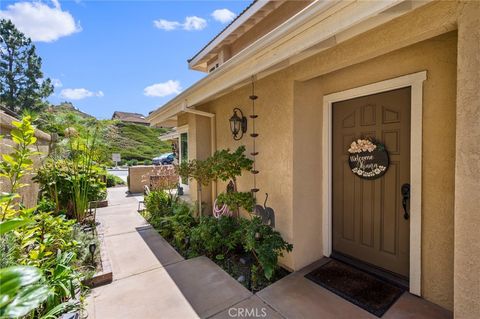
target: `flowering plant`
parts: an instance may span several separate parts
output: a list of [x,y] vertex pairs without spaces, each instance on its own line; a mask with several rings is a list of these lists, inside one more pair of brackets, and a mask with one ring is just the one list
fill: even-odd
[[348,150],[348,152],[354,154],[352,153],[370,152],[374,151],[377,147],[375,143],[368,139],[358,139],[357,141],[353,141],[350,146]]

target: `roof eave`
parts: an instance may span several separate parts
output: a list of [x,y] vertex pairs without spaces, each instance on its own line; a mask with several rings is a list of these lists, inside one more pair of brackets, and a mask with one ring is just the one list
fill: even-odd
[[[374,17],[379,13],[407,0],[386,0],[381,2],[369,2],[347,3],[340,2],[334,3],[330,2],[316,1],[251,45],[230,59],[213,72],[197,82],[168,102],[151,113],[147,118],[151,123],[160,122],[181,113],[189,100],[188,107],[192,107],[212,96],[219,93],[223,88],[219,87],[208,95],[200,94],[195,99],[191,98],[202,87],[208,84],[246,61],[257,53],[268,47],[292,31],[305,24],[316,16],[323,19],[322,14],[331,16],[338,11],[342,12],[346,7],[348,13],[344,14],[340,20],[330,19],[330,23],[340,25],[342,30],[334,32],[342,32],[354,27],[366,19]],[[332,25],[327,28],[318,28],[326,33],[320,37],[318,32],[311,36],[308,42],[303,43],[304,48],[296,47],[297,51],[292,50],[276,57],[279,61],[268,60],[270,66],[280,62],[295,52],[304,52],[308,46],[312,46],[332,37]],[[382,24],[409,11],[432,1],[433,0],[423,0],[403,12],[397,12],[384,18],[379,18],[377,22],[367,24],[359,32],[364,32],[374,27],[375,23]],[[243,77],[236,77],[236,83],[240,83],[253,74],[258,74],[268,69],[267,62],[262,67],[258,61],[250,72]],[[343,41],[354,36],[357,32],[351,32],[343,37]],[[349,27],[342,21],[348,21]],[[233,86],[236,84],[226,83],[224,84]],[[350,19],[346,20],[345,15]],[[301,61],[297,59],[295,63]]]
[[246,21],[250,18],[256,13],[269,3],[269,1],[265,1],[263,0],[259,1],[255,0],[244,11],[223,30],[204,47],[191,58],[192,59],[187,60],[190,69],[198,70],[197,65],[203,63],[204,58],[208,55],[224,40],[231,34],[236,30]]

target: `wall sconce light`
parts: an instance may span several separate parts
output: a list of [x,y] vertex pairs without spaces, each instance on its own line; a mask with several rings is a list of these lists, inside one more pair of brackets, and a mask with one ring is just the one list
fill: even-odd
[[[230,126],[230,127],[234,140],[240,140],[243,136],[244,132],[245,134],[247,130],[247,118],[244,116],[242,111],[238,108],[234,108],[234,113],[230,119],[229,118]],[[240,117],[237,113],[237,110],[239,114],[240,112]]]

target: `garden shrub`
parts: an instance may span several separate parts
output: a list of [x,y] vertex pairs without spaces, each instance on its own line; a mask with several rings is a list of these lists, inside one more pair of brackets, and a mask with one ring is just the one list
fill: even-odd
[[132,159],[128,161],[127,160],[127,165],[130,166],[134,166],[138,165],[138,160],[136,159]]
[[225,192],[218,195],[217,200],[217,205],[221,206],[225,204],[232,211],[237,211],[241,208],[244,208],[248,212],[252,212],[255,204],[255,199],[252,192]]
[[172,200],[166,192],[162,191],[152,191],[144,198],[146,210],[150,213],[151,216],[155,216],[157,217],[165,215],[172,211]]
[[192,214],[192,210],[190,206],[184,203],[175,203],[172,207],[173,213],[168,215],[162,216],[159,219],[158,227],[159,232],[162,236],[168,240],[171,240],[178,249],[184,252],[187,247],[191,229],[196,225],[196,221]]
[[118,176],[114,175],[110,173],[107,173],[106,178],[106,186],[107,188],[112,187],[119,185],[124,185],[125,183],[123,179]]
[[[245,155],[246,147],[241,145],[234,152],[228,149],[218,150],[211,156],[203,160],[199,160],[195,159],[187,162],[183,162],[175,168],[182,179],[193,179],[197,181],[197,198],[202,198],[202,186],[208,186],[210,182],[220,180],[225,182],[228,181],[234,186],[232,190],[219,196],[219,200],[221,204],[225,204],[239,215],[239,208],[242,207],[251,212],[255,203],[253,195],[249,192],[237,193],[237,186],[236,181],[237,177],[242,175],[242,171],[252,171],[254,162]],[[201,215],[202,210],[201,203],[199,200],[198,205],[198,211]]]
[[282,256],[284,251],[290,252],[293,248],[293,245],[288,243],[282,238],[280,233],[269,226],[262,224],[261,217],[256,216],[251,219],[242,219],[241,225],[243,234],[242,243],[246,252],[252,252],[258,262],[258,265],[267,279],[271,279],[275,271],[278,267],[278,258]]
[[0,317],[56,318],[67,311],[80,309],[80,303],[76,296],[82,296],[83,290],[81,282],[85,277],[85,273],[78,257],[82,253],[79,249],[89,244],[77,240],[74,230],[75,221],[66,219],[64,215],[51,213],[50,208],[57,206],[47,199],[41,200],[37,208],[25,209],[20,201],[18,190],[26,185],[19,182],[19,179],[32,171],[32,161],[31,157],[38,153],[30,151],[30,146],[35,145],[34,131],[29,117],[25,117],[21,122],[12,122],[16,129],[12,130],[12,136],[16,145],[12,154],[2,154],[2,160],[0,164],[0,176],[10,180],[9,188],[1,189],[9,193],[0,192],[0,210],[1,214],[0,233],[1,237],[0,244],[1,251],[0,290],[1,297],[0,310]]
[[152,206],[144,215],[149,223],[158,230],[161,236],[171,243],[183,255],[190,258],[201,255],[205,255],[211,259],[221,261],[229,258],[236,254],[250,256],[253,262],[251,266],[251,277],[252,285],[256,286],[259,282],[269,282],[274,276],[279,267],[278,258],[282,256],[285,251],[290,252],[293,247],[282,238],[280,233],[269,226],[262,224],[261,218],[256,216],[252,218],[239,218],[224,216],[217,219],[211,216],[203,216],[196,219],[192,216],[192,207],[184,202],[169,203],[165,192],[152,192],[148,197]]
[[190,253],[193,255],[200,255],[204,254],[209,257],[221,260],[225,258],[229,253],[241,245],[241,231],[239,227],[238,219],[231,217],[224,216],[218,219],[210,216],[200,217],[198,225],[191,230],[190,239]]
[[40,184],[41,196],[56,203],[56,211],[66,211],[70,216],[74,216],[75,184],[88,184],[89,186],[85,194],[87,201],[96,201],[106,199],[106,184],[104,180],[105,173],[103,168],[95,165],[87,172],[82,170],[76,172],[71,168],[75,165],[70,159],[47,159],[42,167],[38,169],[34,180]]
[[152,165],[152,160],[146,159],[143,161],[144,166],[145,165]]

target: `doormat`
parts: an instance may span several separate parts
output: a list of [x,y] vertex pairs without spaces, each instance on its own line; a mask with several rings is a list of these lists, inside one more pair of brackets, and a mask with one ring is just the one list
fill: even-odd
[[305,277],[356,305],[377,316],[381,317],[403,293],[405,290],[384,280],[357,269],[335,260],[332,260],[307,274]]

